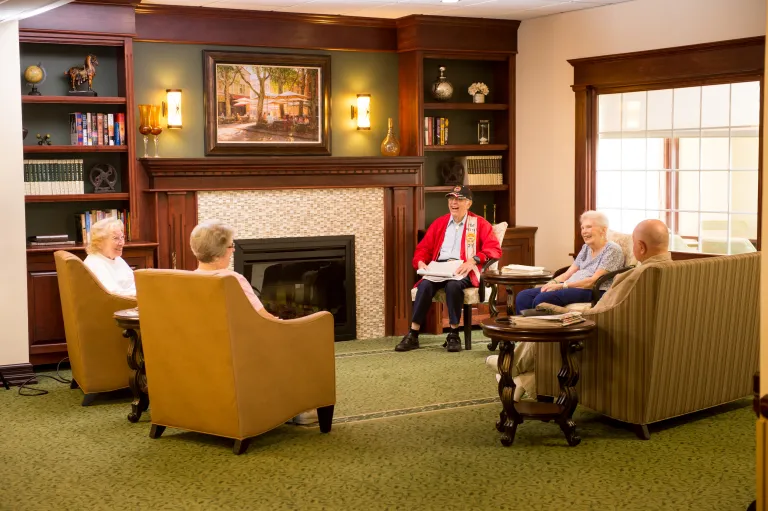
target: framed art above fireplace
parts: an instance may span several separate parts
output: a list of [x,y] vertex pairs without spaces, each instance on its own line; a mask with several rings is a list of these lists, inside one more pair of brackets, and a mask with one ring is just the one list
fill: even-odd
[[331,56],[315,55],[275,54],[248,52],[225,52],[203,51],[204,73],[205,155],[331,155],[330,102]]

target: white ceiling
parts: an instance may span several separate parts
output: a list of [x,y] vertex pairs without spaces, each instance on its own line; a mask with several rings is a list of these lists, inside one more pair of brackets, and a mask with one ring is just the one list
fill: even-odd
[[456,3],[448,3],[441,0],[142,0],[140,4],[174,5],[267,11],[387,18],[398,18],[414,14],[520,20],[528,19],[583,9],[595,8],[607,5],[625,2],[632,0],[460,0]]
[[71,0],[0,0],[0,22],[23,19],[24,18],[40,14],[46,11],[73,1]]

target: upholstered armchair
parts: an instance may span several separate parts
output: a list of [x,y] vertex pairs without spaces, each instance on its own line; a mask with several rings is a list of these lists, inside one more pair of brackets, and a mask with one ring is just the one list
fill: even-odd
[[[476,288],[472,287],[464,289],[463,316],[465,350],[471,350],[472,324],[472,305],[486,302],[492,291],[485,286],[483,274],[488,270],[496,270],[498,267],[498,259],[491,258],[483,265],[479,280],[479,286]],[[502,245],[508,224],[507,222],[502,222],[493,225],[493,233]],[[433,302],[446,303],[445,291],[442,289],[437,292],[433,298]],[[411,289],[412,301],[416,299],[417,288]]]
[[206,275],[177,270],[138,270],[135,274],[139,304],[140,324],[146,370],[152,424],[150,436],[158,439],[166,427],[176,428],[235,439],[234,454],[245,452],[249,439],[281,425],[301,412],[318,409],[320,431],[330,432],[335,401],[334,321],[331,312],[321,312],[293,320],[275,320],[256,312],[233,276]]
[[130,371],[126,361],[128,342],[113,319],[113,312],[136,307],[137,300],[109,293],[86,266],[80,258],[66,251],[56,251],[54,255],[64,323],[68,354],[72,371],[72,388],[80,387],[85,395],[81,405],[86,406],[92,403],[98,393],[111,391],[128,387]]
[[[637,261],[633,254],[632,245],[632,237],[631,235],[609,230],[607,233],[607,239],[616,243],[620,246],[624,255],[625,261],[624,267],[612,272],[607,273],[596,280],[592,287],[592,295],[591,302],[578,303],[570,304],[565,307],[571,310],[583,311],[595,306],[598,302],[601,296],[600,291],[600,287],[603,283],[619,274],[623,273],[633,268],[637,265]],[[553,278],[558,276],[567,271],[570,266],[566,266],[557,270],[554,274]]]
[[[752,254],[674,261],[639,267],[632,271],[641,272],[625,299],[608,307],[599,305],[583,313],[585,317],[596,322],[596,336],[585,341],[580,355],[581,376],[577,389],[581,404],[609,417],[635,425],[638,436],[649,439],[648,424],[712,407],[751,395],[753,376],[758,367],[760,313],[759,308],[760,254]],[[538,394],[555,397],[559,393],[558,372],[562,364],[558,347],[539,342],[536,347],[536,378]]]

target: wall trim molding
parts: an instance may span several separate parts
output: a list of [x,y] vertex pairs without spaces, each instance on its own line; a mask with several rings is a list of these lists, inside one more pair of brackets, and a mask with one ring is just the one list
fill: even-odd
[[[3,375],[10,385],[20,385],[31,378],[30,383],[38,383],[37,378],[36,380],[32,364],[28,363],[21,363],[23,364],[0,365],[0,371]],[[0,386],[0,392],[3,392],[2,386]]]

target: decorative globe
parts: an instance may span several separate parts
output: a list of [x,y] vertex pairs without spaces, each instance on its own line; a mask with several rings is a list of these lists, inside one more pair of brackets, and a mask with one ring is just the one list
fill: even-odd
[[28,84],[37,84],[43,81],[45,77],[45,72],[41,66],[31,65],[26,68],[24,72],[24,78]]

